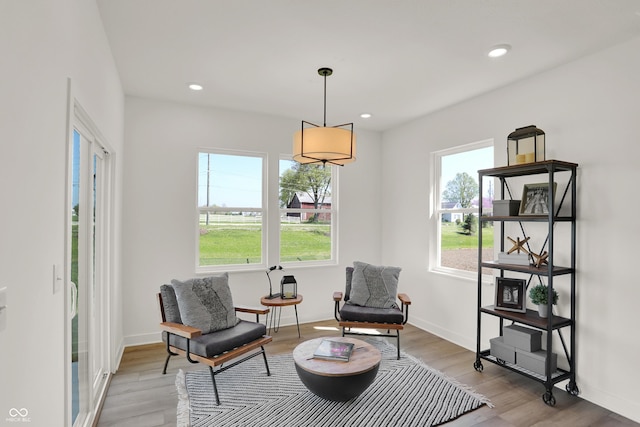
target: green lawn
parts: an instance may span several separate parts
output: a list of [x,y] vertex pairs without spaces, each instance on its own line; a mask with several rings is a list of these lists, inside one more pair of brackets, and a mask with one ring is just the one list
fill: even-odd
[[[249,264],[261,263],[261,223],[250,223],[241,220],[236,222],[215,223],[211,225],[200,225],[200,265]],[[331,253],[331,229],[329,224],[302,224],[282,224],[280,262],[287,262],[330,259]],[[442,223],[442,250],[468,248],[477,248],[478,242],[477,232],[471,235],[464,234],[460,226],[454,223]],[[487,225],[483,230],[483,248],[493,247],[493,225]]]
[[[443,222],[441,229],[441,246],[442,250],[458,249],[465,248],[478,248],[478,236],[477,232],[471,235],[463,234],[461,227],[455,223],[447,222]],[[493,225],[487,225],[483,230],[483,247],[486,248],[493,247]]]
[[246,264],[261,263],[261,224],[224,224],[224,226],[220,225],[200,226],[200,265]]
[[330,259],[331,255],[331,227],[327,224],[283,224],[281,234],[281,247],[280,262],[294,261],[323,260]]
[[[201,225],[200,230],[200,265],[251,264],[261,262],[261,224],[233,223],[228,222],[223,224]],[[282,224],[280,262],[330,259],[331,253],[331,229],[329,224]]]

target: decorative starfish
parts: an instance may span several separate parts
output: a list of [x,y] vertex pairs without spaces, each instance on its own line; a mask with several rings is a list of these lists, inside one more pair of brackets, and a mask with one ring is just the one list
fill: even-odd
[[526,237],[525,239],[521,241],[519,237],[516,238],[517,240],[512,239],[511,237],[506,237],[515,245],[506,253],[510,254],[513,252],[517,251],[518,255],[521,251],[528,254],[529,252],[525,249],[523,245],[530,239],[530,237]]
[[548,263],[547,259],[549,255],[547,251],[543,251],[545,252],[538,254],[532,252],[531,254],[535,259],[534,265],[538,268],[539,268],[543,265]]

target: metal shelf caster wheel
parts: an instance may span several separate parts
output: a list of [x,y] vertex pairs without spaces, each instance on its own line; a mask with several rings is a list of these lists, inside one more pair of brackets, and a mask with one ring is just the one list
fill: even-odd
[[578,396],[580,392],[577,386],[577,385],[574,381],[570,381],[566,386],[566,390],[569,394],[574,396]]
[[499,365],[504,366],[506,363],[507,362],[502,359],[498,358],[496,360]]
[[483,365],[481,361],[480,360],[476,360],[473,366],[476,371],[481,372],[483,371]]
[[549,406],[555,406],[556,404],[556,400],[551,391],[547,391],[543,394],[542,398],[545,404],[546,404]]

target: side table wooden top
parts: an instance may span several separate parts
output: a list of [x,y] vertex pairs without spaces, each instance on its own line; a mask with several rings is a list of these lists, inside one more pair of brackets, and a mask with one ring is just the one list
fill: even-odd
[[261,305],[266,306],[284,306],[295,305],[300,304],[303,300],[303,296],[298,293],[296,298],[292,298],[284,299],[280,297],[269,299],[268,295],[261,298]]
[[[351,376],[366,372],[378,366],[381,360],[381,355],[380,351],[370,344],[364,341],[358,339],[347,337],[325,337],[314,339],[301,343],[294,349],[293,354],[294,362],[301,368],[308,372],[322,376]],[[340,361],[335,361],[313,358],[313,354],[323,339],[344,342],[350,342],[355,344],[352,354],[348,362]]]

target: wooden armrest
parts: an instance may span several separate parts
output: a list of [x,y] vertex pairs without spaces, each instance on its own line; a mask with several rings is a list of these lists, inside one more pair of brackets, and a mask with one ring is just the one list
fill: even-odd
[[342,300],[343,294],[342,292],[338,291],[337,291],[333,293],[333,300],[337,302]]
[[400,293],[399,292],[398,297],[402,303],[406,305],[410,305],[411,303],[411,301],[408,295],[404,293]]
[[256,314],[261,315],[259,314],[265,315],[269,313],[270,309],[268,308],[263,308],[244,306],[235,306],[235,310],[236,312],[240,312]]
[[202,335],[202,331],[197,328],[181,324],[169,322],[161,322],[160,325],[162,330],[164,331],[190,339],[195,338]]

